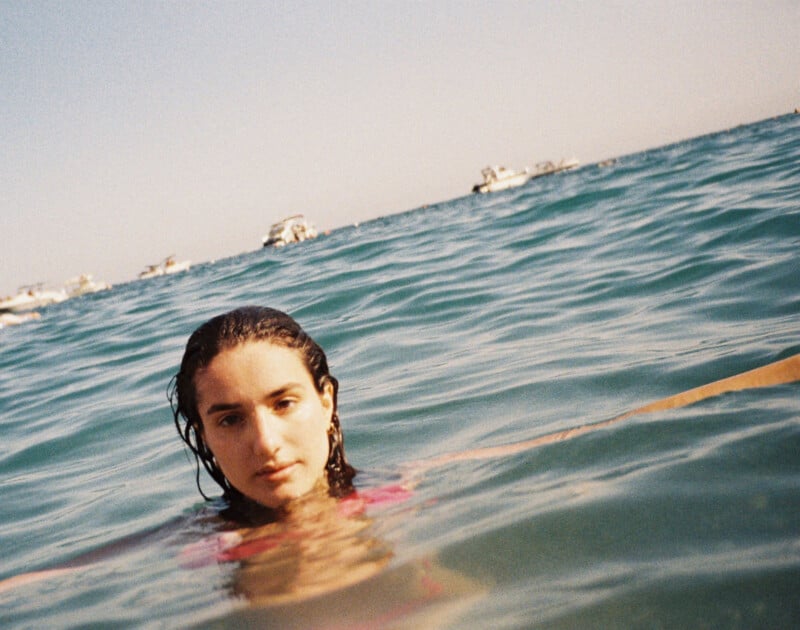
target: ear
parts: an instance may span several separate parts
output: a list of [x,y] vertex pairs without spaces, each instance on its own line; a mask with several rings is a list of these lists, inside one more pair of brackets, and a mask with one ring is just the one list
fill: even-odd
[[324,409],[329,412],[332,417],[334,409],[334,386],[332,382],[326,379],[324,383],[320,394],[320,398]]

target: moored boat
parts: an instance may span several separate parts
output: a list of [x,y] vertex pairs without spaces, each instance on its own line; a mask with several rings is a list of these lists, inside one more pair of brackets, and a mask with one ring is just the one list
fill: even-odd
[[533,177],[539,177],[577,168],[581,164],[576,158],[570,158],[568,159],[563,159],[556,163],[549,161],[538,163],[535,168],[533,173]]
[[163,264],[164,274],[170,274],[177,273],[182,271],[186,271],[190,268],[191,264],[190,260],[182,261],[176,261],[173,255],[166,258]]
[[262,238],[262,243],[263,247],[281,247],[291,243],[300,242],[317,237],[317,229],[302,215],[298,213],[272,225],[268,234]]
[[29,311],[66,300],[69,297],[65,290],[56,290],[42,289],[40,285],[28,285],[20,288],[16,296],[10,296],[0,300],[0,312],[18,312]]
[[540,162],[532,169],[528,167],[521,171],[515,171],[502,166],[486,167],[481,172],[484,179],[483,183],[474,185],[472,191],[474,193],[486,193],[499,191],[520,186],[535,178],[577,168],[581,164],[576,158],[563,159],[557,163],[550,161]]
[[473,186],[472,193],[483,193],[494,192],[520,186],[529,181],[532,177],[532,173],[528,167],[521,171],[515,171],[502,166],[490,166],[482,169],[483,183]]
[[145,270],[138,274],[138,279],[146,279],[188,270],[191,266],[191,261],[176,261],[174,255],[170,255],[161,262],[162,263],[147,265]]
[[147,265],[144,271],[140,272],[138,275],[138,279],[147,279],[158,276],[164,275],[164,271],[160,264],[156,264],[154,265]]
[[111,285],[105,282],[94,280],[92,274],[81,274],[81,275],[71,279],[66,282],[66,290],[69,297],[77,297],[84,294],[93,293],[105,290],[110,289]]
[[36,320],[41,318],[41,314],[36,311],[29,311],[31,312],[18,313],[0,313],[0,329],[8,326],[17,325],[30,321]]

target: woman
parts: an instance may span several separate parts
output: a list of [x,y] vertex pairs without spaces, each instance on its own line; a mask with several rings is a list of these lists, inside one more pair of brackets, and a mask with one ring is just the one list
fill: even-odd
[[325,353],[290,316],[274,309],[249,306],[215,317],[198,328],[190,337],[170,397],[176,426],[181,437],[196,457],[199,489],[200,463],[221,487],[234,512],[242,516],[256,512],[275,515],[290,503],[314,490],[325,490],[337,498],[352,493],[355,470],[346,461],[342,434],[337,411],[338,381],[330,374]]
[[[410,493],[399,485],[355,494],[352,481],[356,471],[347,463],[337,411],[338,382],[330,374],[325,353],[290,316],[273,309],[249,306],[215,317],[196,330],[189,339],[170,397],[177,430],[196,458],[198,476],[201,463],[222,489],[229,507],[222,515],[245,527],[221,533],[185,547],[180,557],[184,566],[195,567],[210,563],[237,563],[229,581],[233,593],[250,601],[277,606],[336,592],[337,622],[363,606],[363,588],[371,592],[369,614],[374,614],[376,602],[390,616],[445,601],[448,595],[464,603],[463,594],[477,591],[470,582],[428,560],[386,569],[393,555],[390,547],[375,535],[363,511],[367,504],[390,503],[407,498]],[[330,616],[332,601],[319,608]],[[346,587],[359,584],[358,592]]]

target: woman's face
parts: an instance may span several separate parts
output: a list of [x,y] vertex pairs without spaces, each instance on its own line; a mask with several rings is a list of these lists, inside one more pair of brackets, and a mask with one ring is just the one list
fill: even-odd
[[329,454],[328,430],[331,425],[333,410],[333,385],[327,382],[321,395],[316,389],[312,379],[297,351],[266,341],[251,341],[223,351],[195,375],[198,408],[202,423],[202,434],[218,465],[230,483],[244,495],[265,506],[275,508],[307,493],[325,478],[325,467]]

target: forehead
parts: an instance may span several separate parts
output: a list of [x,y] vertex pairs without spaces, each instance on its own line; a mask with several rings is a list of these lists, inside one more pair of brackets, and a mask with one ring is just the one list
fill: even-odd
[[239,389],[252,385],[265,386],[274,385],[279,386],[289,382],[310,382],[312,378],[298,351],[269,341],[248,341],[226,349],[217,354],[207,366],[197,371],[195,378],[195,385],[199,394],[210,386]]

